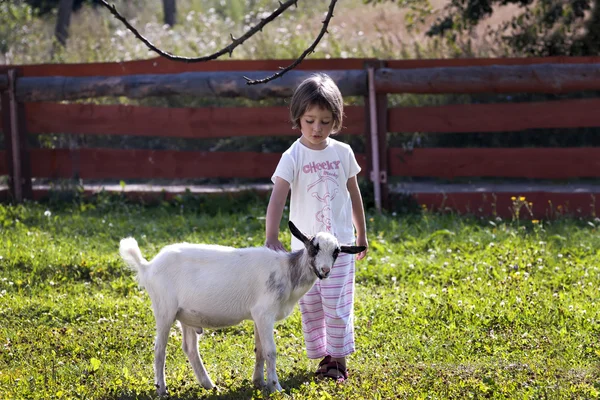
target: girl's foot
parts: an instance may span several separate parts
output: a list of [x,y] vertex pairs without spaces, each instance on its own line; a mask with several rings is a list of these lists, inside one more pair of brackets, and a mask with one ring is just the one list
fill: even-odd
[[323,378],[323,375],[327,373],[328,369],[328,365],[331,361],[331,356],[327,355],[323,360],[321,360],[316,371],[315,370],[315,374],[319,379]]
[[347,370],[345,365],[337,361],[333,361],[331,356],[327,356],[320,362],[316,373],[315,373],[318,379],[322,379],[327,378],[332,379],[338,382],[343,382],[348,379],[348,375]]

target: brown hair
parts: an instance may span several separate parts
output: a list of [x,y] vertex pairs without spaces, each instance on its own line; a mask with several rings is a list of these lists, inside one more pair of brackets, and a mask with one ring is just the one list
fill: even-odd
[[340,90],[332,79],[327,75],[323,73],[317,73],[304,80],[296,89],[292,97],[290,104],[290,118],[294,128],[300,128],[300,119],[310,107],[317,106],[331,112],[333,117],[332,134],[339,132],[342,128],[343,114],[343,99]]

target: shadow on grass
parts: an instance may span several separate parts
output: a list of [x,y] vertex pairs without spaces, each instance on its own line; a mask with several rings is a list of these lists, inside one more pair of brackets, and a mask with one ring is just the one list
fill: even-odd
[[[176,386],[170,386],[171,393],[178,393],[163,397],[159,397],[153,389],[139,394],[135,394],[127,392],[113,393],[100,398],[107,400],[155,399],[180,400],[204,399],[211,400],[231,400],[261,398],[269,398],[269,393],[265,391],[260,392],[254,387],[249,379],[244,379],[240,388],[229,390],[225,387],[221,387],[217,390],[209,391],[201,388],[199,384],[194,380],[195,386],[186,385],[189,387],[178,391]],[[313,374],[306,371],[293,371],[292,374],[280,379],[280,383],[283,388],[285,393],[289,394],[290,391],[301,386],[305,382],[310,381],[314,378]]]

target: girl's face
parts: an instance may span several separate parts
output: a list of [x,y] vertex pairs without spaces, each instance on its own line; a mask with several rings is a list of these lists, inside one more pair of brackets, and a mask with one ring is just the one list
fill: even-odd
[[327,146],[327,139],[331,133],[333,125],[333,117],[332,112],[315,105],[309,107],[300,119],[300,125],[302,136],[299,141],[307,147],[314,150],[324,150]]

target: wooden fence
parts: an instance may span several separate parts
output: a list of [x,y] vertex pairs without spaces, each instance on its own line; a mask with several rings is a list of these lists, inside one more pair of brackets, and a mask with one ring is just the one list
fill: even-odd
[[[243,136],[298,135],[290,129],[287,107],[172,108],[66,103],[60,101],[109,96],[127,96],[133,98],[179,94],[207,97],[240,97],[256,99],[289,97],[297,84],[312,71],[325,71],[335,79],[345,96],[364,96],[365,106],[347,106],[344,134],[366,135],[366,153],[356,155],[366,177],[371,177],[384,207],[392,207],[388,181],[397,177],[442,179],[501,178],[569,181],[584,178],[600,179],[600,148],[417,148],[410,150],[388,147],[387,132],[423,132],[441,134],[461,132],[501,132],[540,128],[567,128],[600,127],[599,98],[520,103],[471,104],[413,107],[388,107],[388,95],[402,93],[442,94],[447,93],[565,93],[587,90],[600,90],[600,58],[457,59],[453,60],[374,60],[356,59],[308,60],[282,78],[265,85],[247,86],[241,76],[260,77],[286,64],[287,60],[243,61],[219,61],[197,64],[176,63],[161,58],[133,62],[56,65],[0,66],[1,120],[5,150],[0,152],[0,175],[10,176],[9,198],[15,199],[40,197],[31,184],[31,178],[134,179],[238,178],[269,178],[281,154],[250,152],[213,152],[87,148],[69,149],[28,149],[26,134],[73,134],[130,135],[188,138],[213,138]],[[499,187],[407,184],[399,186],[428,208],[445,208],[478,214],[508,216],[513,208],[513,197],[524,196],[535,204],[533,218],[547,217],[568,210],[575,214],[596,216],[600,210],[594,199],[599,190],[588,185],[582,188],[531,185]]]

